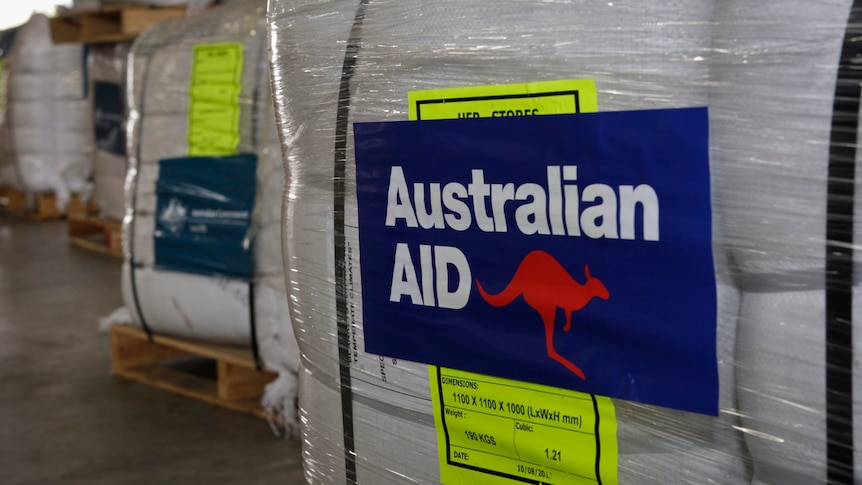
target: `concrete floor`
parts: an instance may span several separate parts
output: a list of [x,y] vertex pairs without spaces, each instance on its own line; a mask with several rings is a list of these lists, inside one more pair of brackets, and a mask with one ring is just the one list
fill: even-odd
[[297,439],[287,440],[273,435],[266,421],[110,376],[108,335],[97,330],[97,319],[120,307],[119,261],[68,245],[64,222],[34,223],[0,215],[0,484],[182,484],[189,483],[228,484],[303,484],[300,443]]

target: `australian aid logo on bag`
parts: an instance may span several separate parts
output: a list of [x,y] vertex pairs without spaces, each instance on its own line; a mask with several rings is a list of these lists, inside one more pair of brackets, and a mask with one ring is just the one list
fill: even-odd
[[714,415],[718,412],[718,381],[716,357],[716,292],[712,252],[707,110],[703,108],[523,117],[354,124],[364,333],[368,352],[480,373]]

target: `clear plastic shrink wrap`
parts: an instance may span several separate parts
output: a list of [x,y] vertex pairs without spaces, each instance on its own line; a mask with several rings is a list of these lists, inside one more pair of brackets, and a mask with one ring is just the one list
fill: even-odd
[[52,191],[57,195],[57,205],[64,208],[72,193],[86,191],[92,168],[92,146],[88,131],[90,116],[88,108],[86,83],[84,79],[85,53],[81,44],[68,44],[54,45],[51,40],[48,18],[41,14],[35,14],[19,29],[10,55],[7,59],[8,79],[8,104],[6,111],[8,133],[0,173],[3,184],[27,192]]
[[[257,346],[263,366],[279,373],[279,379],[267,388],[263,405],[291,420],[295,419],[296,377],[299,353],[288,314],[281,247],[281,201],[284,180],[265,53],[265,1],[249,1],[213,10],[193,17],[163,22],[145,32],[135,41],[129,54],[127,83],[129,168],[126,180],[126,208],[123,230],[125,260],[122,273],[123,299],[135,323],[155,332],[208,341]],[[160,235],[156,223],[168,214],[157,211],[157,186],[166,180],[159,167],[183,167],[184,157],[190,157],[191,95],[193,66],[196,46],[205,50],[212,46],[218,54],[221,45],[242,52],[230,70],[237,70],[237,86],[227,91],[236,97],[232,108],[218,105],[213,115],[233,109],[238,121],[233,126],[237,153],[257,155],[256,188],[248,232],[242,237],[252,256],[250,278],[179,271],[159,266],[154,239]],[[212,174],[222,185],[242,190],[244,182],[225,178],[224,165],[215,166],[210,170],[196,169],[202,175]],[[204,203],[217,203],[233,193],[199,194]],[[186,255],[204,255],[205,247],[192,245]],[[202,163],[218,163],[217,158],[191,158]],[[204,135],[222,136],[205,127]],[[195,216],[182,208],[179,216]],[[207,89],[201,83],[195,89]],[[217,77],[221,68],[215,64]]]
[[130,46],[127,42],[113,44],[96,44],[92,46],[92,55],[89,79],[93,112],[93,133],[95,140],[93,174],[93,191],[92,200],[98,207],[102,216],[121,221],[125,212],[124,199],[124,187],[127,164],[125,137],[125,82],[127,58]]
[[862,480],[853,409],[862,408],[852,342],[854,294],[854,235],[862,225],[853,216],[858,121],[860,76],[850,64],[862,52],[858,40],[861,10],[850,0],[824,1],[564,1],[272,0],[269,5],[270,47],[276,108],[287,172],[285,200],[285,261],[292,315],[303,357],[300,384],[306,477],[314,483],[440,483],[440,464],[427,365],[364,353],[362,280],[358,225],[354,123],[408,120],[408,91],[573,79],[594,79],[599,112],[706,106],[709,118],[709,167],[715,285],[717,299],[716,346],[719,392],[717,417],[615,399],[619,483],[853,483]]
[[858,453],[859,414],[852,412],[852,395],[858,401],[859,369],[850,338],[857,321],[851,307],[856,305],[852,260],[855,256],[853,200],[857,141],[859,77],[850,64],[859,54],[860,4],[844,1],[717,2],[711,63],[713,86],[710,102],[713,135],[711,161],[718,166],[725,194],[725,237],[742,289],[736,352],[738,408],[746,434],[746,445],[754,461],[754,483],[824,483],[858,483],[862,478]]

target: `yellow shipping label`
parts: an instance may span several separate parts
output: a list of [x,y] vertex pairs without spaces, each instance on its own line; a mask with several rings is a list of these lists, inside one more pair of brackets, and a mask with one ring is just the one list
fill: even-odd
[[447,485],[480,483],[493,484],[529,483],[598,484],[617,484],[617,450],[615,413],[611,399],[583,393],[431,366],[429,374],[440,461],[441,482]]
[[[592,484],[614,485],[618,483],[617,472],[618,457],[615,411],[611,399],[579,392],[430,366],[431,395],[438,441],[441,481],[444,485],[533,483]],[[594,80],[584,79],[408,92],[409,120],[419,120],[564,114],[596,112],[598,108]]]
[[239,124],[240,114],[239,97],[241,90],[241,77],[243,65],[243,49],[241,43],[215,43],[194,46],[194,57],[191,74],[188,138],[188,154],[194,156],[235,154],[239,143]]
[[489,117],[522,116],[597,112],[597,99],[594,81],[590,79],[582,79],[488,86],[480,86],[409,92],[409,120],[449,119]]

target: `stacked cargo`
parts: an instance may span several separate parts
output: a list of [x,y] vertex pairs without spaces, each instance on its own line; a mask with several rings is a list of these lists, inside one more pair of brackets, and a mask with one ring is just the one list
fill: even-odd
[[857,55],[859,14],[850,1],[813,4],[788,0],[741,5],[699,0],[676,2],[403,1],[349,0],[313,3],[277,0],[270,2],[270,44],[275,100],[286,167],[284,256],[291,310],[303,357],[300,384],[306,476],[313,483],[596,483],[850,483],[862,477],[854,465],[854,413],[853,302],[854,193],[859,103],[858,77],[851,64]]
[[7,100],[5,129],[9,131],[4,137],[3,158],[0,162],[0,178],[5,187],[24,193],[51,192],[56,196],[56,205],[62,211],[73,195],[87,190],[92,164],[92,146],[88,131],[89,115],[87,100],[87,85],[84,75],[86,64],[85,50],[81,44],[54,45],[51,41],[47,17],[36,14],[19,29],[6,64],[7,76]]
[[162,22],[136,39],[129,56],[129,159],[124,226],[123,298],[134,322],[151,335],[170,335],[192,340],[244,346],[253,350],[258,365],[279,373],[279,379],[268,387],[264,400],[268,408],[283,415],[289,424],[294,419],[298,354],[287,310],[280,239],[283,170],[275,126],[265,52],[265,1],[250,1],[227,6],[184,19]]
[[122,258],[121,223],[124,213],[124,189],[127,166],[125,127],[126,121],[125,94],[126,59],[130,43],[102,43],[92,45],[88,80],[91,105],[91,125],[89,129],[94,144],[93,161],[92,189],[86,198],[71,208],[67,215],[67,233],[70,243],[83,248],[111,255],[117,258]]

